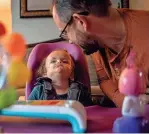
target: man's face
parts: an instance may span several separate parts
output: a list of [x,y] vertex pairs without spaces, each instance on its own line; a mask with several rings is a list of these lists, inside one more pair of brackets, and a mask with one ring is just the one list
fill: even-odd
[[[85,31],[82,25],[81,27],[77,22],[72,20],[72,23],[69,25],[68,26],[65,30],[65,34],[67,35],[67,39],[73,43],[78,45],[82,47],[84,51],[87,55],[91,54],[97,51],[98,49],[99,51],[99,47],[98,42],[93,39],[90,34]],[[60,31],[62,31],[66,25],[66,24],[61,21],[54,6],[53,9],[53,18],[56,24]]]

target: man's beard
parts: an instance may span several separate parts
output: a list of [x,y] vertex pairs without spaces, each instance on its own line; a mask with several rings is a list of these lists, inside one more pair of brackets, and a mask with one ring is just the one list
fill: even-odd
[[91,42],[89,43],[83,44],[79,46],[83,49],[83,52],[87,55],[93,54],[93,53],[98,51],[99,50],[99,46],[97,41],[92,41],[92,44]]
[[77,41],[77,43],[75,44],[77,44],[82,48],[84,53],[87,55],[93,54],[93,53],[97,52],[100,48],[99,43],[98,45],[98,41],[93,40],[90,40],[86,41],[82,42],[84,41]]
[[89,55],[93,53],[98,51],[100,48],[98,41],[94,40],[91,38],[90,37],[88,34],[84,33],[81,32],[77,30],[76,33],[76,41],[73,42],[78,45],[82,48],[84,53],[87,55]]

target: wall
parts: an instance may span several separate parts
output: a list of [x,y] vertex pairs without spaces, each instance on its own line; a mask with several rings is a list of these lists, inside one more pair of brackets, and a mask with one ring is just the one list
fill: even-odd
[[149,10],[149,0],[130,0],[130,8],[134,9],[145,10]]
[[13,32],[18,32],[24,35],[25,38],[28,44],[31,43],[33,43],[45,41],[53,39],[58,38],[59,34],[59,32],[52,18],[20,18],[20,1],[22,0],[12,0],[12,5],[11,3],[12,9],[12,28]]
[[10,0],[0,0],[0,20],[3,24],[4,22],[4,26],[5,25],[8,32],[10,33],[12,30],[12,24],[11,11],[10,6],[11,8],[10,4]]
[[[27,43],[32,43],[44,41],[52,39],[57,38],[59,34],[59,32],[54,23],[52,18],[43,18],[21,19],[20,16],[20,0],[12,0],[12,5],[11,3],[12,9],[12,29],[13,31],[18,32],[24,35],[24,36],[27,41]],[[130,8],[137,9],[143,9],[148,10],[149,8],[149,0],[130,0]],[[0,16],[4,16],[3,18],[7,16],[8,19],[9,17],[8,21],[6,21],[4,21],[8,23],[11,22],[10,17],[11,17],[10,14],[8,16],[6,10],[4,15],[4,11],[2,12],[0,12],[1,13]],[[11,30],[11,26],[9,23],[8,29]],[[8,0],[4,0],[5,2]],[[6,20],[6,18],[4,19]]]

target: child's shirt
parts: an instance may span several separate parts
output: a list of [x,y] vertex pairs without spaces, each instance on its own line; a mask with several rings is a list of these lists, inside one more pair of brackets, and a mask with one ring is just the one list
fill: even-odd
[[82,83],[78,82],[72,81],[69,82],[69,88],[67,93],[66,94],[58,95],[55,90],[53,86],[52,85],[52,80],[50,78],[44,77],[40,77],[42,78],[38,78],[34,88],[33,89],[33,90],[30,95],[28,99],[31,100],[74,100],[78,101],[84,105],[85,106],[93,105],[92,104],[91,95],[87,87],[85,87]]

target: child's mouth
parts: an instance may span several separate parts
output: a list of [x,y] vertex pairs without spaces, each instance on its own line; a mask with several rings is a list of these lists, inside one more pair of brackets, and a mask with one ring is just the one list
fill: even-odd
[[63,65],[56,65],[56,68],[63,68]]
[[61,72],[63,70],[63,66],[62,65],[58,65],[57,67],[56,65],[56,71]]

